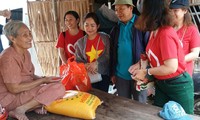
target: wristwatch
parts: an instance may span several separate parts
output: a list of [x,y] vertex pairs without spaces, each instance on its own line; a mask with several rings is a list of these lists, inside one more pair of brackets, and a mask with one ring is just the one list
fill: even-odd
[[149,72],[149,68],[147,68],[147,74],[149,75],[153,75]]

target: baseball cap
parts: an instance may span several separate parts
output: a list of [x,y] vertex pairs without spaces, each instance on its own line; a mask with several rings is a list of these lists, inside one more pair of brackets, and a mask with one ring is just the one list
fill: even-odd
[[189,8],[189,0],[171,0],[170,5],[170,9],[174,9],[183,8]]
[[164,105],[163,110],[160,111],[159,114],[163,119],[168,120],[192,120],[185,112],[181,105],[178,103],[174,101],[170,101],[168,102]]
[[124,4],[128,4],[129,5],[134,6],[132,2],[132,0],[115,0],[115,1],[112,5]]

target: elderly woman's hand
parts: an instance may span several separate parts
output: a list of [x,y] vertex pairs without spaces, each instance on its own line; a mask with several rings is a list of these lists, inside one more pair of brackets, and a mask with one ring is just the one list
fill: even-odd
[[48,83],[59,82],[62,80],[62,77],[59,77],[51,76],[49,77],[45,77],[42,79],[44,83]]

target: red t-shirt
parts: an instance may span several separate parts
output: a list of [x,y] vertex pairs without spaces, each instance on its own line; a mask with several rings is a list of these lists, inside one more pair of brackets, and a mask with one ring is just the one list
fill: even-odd
[[65,55],[67,59],[74,55],[75,52],[74,45],[77,40],[84,36],[84,31],[80,29],[78,33],[79,34],[73,35],[71,35],[68,30],[65,32],[65,38],[62,32],[59,34],[59,37],[57,43],[56,48],[63,48],[65,51]]
[[[188,27],[184,27],[184,26],[177,31],[177,33],[179,37],[180,40],[182,40],[183,46],[183,48],[185,55],[189,53],[191,52],[189,51],[193,48],[198,47],[200,46],[200,37],[198,29],[197,30],[196,26],[192,25]],[[186,71],[192,76],[194,65],[193,61],[189,61],[191,62],[187,62],[186,67]],[[185,35],[184,33],[185,31]]]
[[156,36],[153,36],[151,37],[147,46],[146,49],[149,61],[151,66],[154,67],[160,66],[164,64],[164,61],[173,58],[177,58],[178,60],[178,68],[176,72],[168,75],[162,76],[155,75],[156,78],[159,79],[165,79],[172,78],[176,76],[177,76],[185,71],[185,67],[184,56],[183,50],[180,44],[180,42],[175,30],[171,27],[165,26],[167,27],[163,27],[159,28],[159,29]]
[[[96,61],[96,59],[100,56],[101,56],[104,51],[104,48],[105,46],[99,34],[92,40],[90,40],[88,39],[86,44],[86,48],[85,52],[86,50],[87,61],[90,63]],[[99,40],[98,50],[97,51],[97,46]]]

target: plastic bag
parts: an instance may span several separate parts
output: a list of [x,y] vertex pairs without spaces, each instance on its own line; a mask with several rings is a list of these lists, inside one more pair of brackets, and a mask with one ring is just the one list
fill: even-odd
[[[148,59],[146,54],[142,54],[140,55],[141,61],[140,60],[141,68],[142,69],[146,69],[148,65]],[[141,91],[147,89],[147,83],[145,83],[139,80],[139,81],[136,82],[136,89],[137,91]]]
[[97,73],[96,74],[92,74],[89,72],[88,71],[88,75],[90,79],[91,84],[92,83],[96,83],[102,81],[102,77],[101,74]]
[[98,97],[94,95],[84,92],[77,91],[71,90],[68,91],[67,90],[65,96],[61,99],[55,101],[50,104],[51,105],[45,106],[45,108],[46,110],[52,113],[68,116],[77,118],[86,119],[95,119],[95,112],[97,107],[102,103]]
[[109,85],[108,93],[111,94],[116,94],[117,92],[117,90],[114,83],[113,85]]
[[75,61],[74,60],[74,56],[68,59],[67,64],[60,66],[60,77],[61,75],[63,79],[62,80],[62,84],[64,85],[66,90],[74,90],[85,91],[89,91],[91,89],[91,85],[90,80],[88,76],[87,72],[85,68],[85,65],[82,63],[78,63]]

